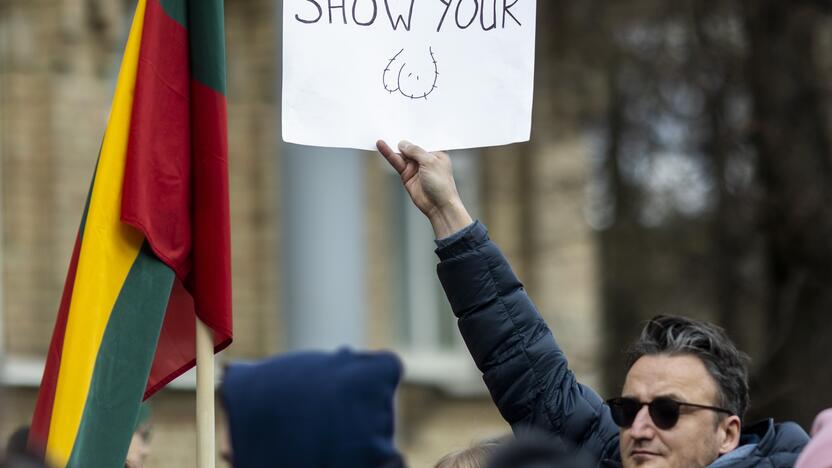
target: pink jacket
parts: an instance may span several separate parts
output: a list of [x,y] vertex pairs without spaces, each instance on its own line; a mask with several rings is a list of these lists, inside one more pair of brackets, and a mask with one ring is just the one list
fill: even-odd
[[795,468],[832,468],[832,409],[827,409],[819,414],[814,422],[812,432],[812,438],[801,454],[796,463]]

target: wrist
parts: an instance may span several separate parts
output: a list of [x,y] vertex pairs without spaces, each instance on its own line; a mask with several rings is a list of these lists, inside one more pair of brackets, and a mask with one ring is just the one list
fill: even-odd
[[457,232],[471,224],[473,220],[460,199],[457,198],[442,206],[434,208],[427,216],[433,228],[436,239],[441,239],[449,236]]

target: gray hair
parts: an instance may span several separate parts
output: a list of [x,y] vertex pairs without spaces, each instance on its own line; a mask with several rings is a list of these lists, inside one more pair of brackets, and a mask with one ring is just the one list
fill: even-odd
[[659,315],[650,320],[645,326],[638,340],[627,349],[627,368],[630,369],[637,360],[646,355],[675,355],[690,354],[699,358],[717,385],[718,404],[742,419],[749,403],[748,385],[748,372],[749,356],[738,349],[722,328],[707,322],[676,316]]

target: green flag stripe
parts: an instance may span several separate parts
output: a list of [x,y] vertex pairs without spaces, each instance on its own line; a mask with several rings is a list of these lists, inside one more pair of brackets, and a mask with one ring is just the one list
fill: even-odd
[[223,0],[191,0],[188,11],[188,23],[190,50],[190,62],[192,78],[213,89],[223,95],[226,95],[226,66]]
[[187,29],[187,0],[159,0],[160,3],[165,13],[183,27]]
[[226,95],[226,68],[224,22],[224,9],[222,0],[149,0],[158,1],[169,18],[188,31],[190,66],[192,78],[222,94]]
[[130,270],[109,319],[96,360],[91,384],[78,434],[67,466],[75,468],[118,468],[123,467],[150,370],[174,279],[174,272],[156,257],[145,241]]

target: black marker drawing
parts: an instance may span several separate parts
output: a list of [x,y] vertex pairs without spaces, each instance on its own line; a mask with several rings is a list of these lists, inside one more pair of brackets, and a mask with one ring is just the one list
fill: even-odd
[[403,48],[391,58],[384,70],[383,75],[383,81],[384,89],[391,94],[398,93],[413,100],[426,99],[434,90],[438,89],[437,85],[439,74],[437,61],[431,47],[429,47],[430,58],[433,66],[432,77],[428,76],[423,80],[421,74],[416,70],[411,70],[408,66],[407,62],[402,62],[401,66],[398,66],[397,62],[404,51]]

